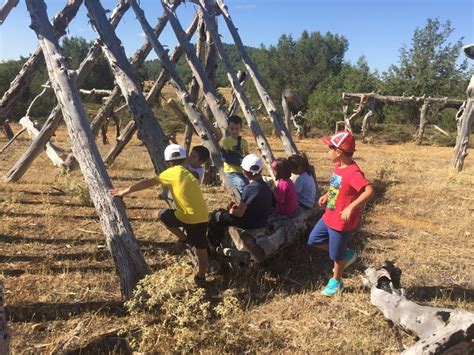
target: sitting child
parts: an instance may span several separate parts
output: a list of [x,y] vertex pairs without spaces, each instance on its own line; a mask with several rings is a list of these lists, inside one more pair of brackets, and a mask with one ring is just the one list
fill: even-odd
[[317,185],[317,179],[313,169],[310,165],[305,153],[291,155],[288,159],[292,174],[297,176],[294,182],[295,187],[298,197],[298,202],[300,206],[307,209],[312,208],[317,200],[322,196]]
[[[164,209],[160,210],[158,217],[168,230],[177,236],[179,241],[186,242],[195,247],[198,260],[198,270],[194,278],[197,285],[202,287],[205,282],[205,277],[208,264],[207,243],[206,236],[208,221],[208,210],[199,186],[197,181],[190,171],[183,166],[186,158],[186,154],[183,148],[176,144],[172,144],[167,146],[164,152],[164,159],[168,168],[156,177],[144,180],[125,189],[110,189],[110,195],[119,197],[160,184],[170,189],[174,200],[176,204],[176,210],[172,209]],[[179,228],[183,227],[185,233]]]
[[260,228],[266,226],[273,202],[273,195],[271,190],[263,180],[261,174],[263,164],[261,159],[253,153],[245,157],[242,162],[243,173],[250,182],[249,184],[244,187],[240,204],[231,203],[229,210],[221,209],[212,212],[209,223],[208,232],[208,238],[213,244],[218,245],[224,235],[225,228],[229,226],[235,226],[246,229]]
[[209,150],[205,146],[199,145],[193,147],[186,161],[183,165],[195,176],[197,180],[201,183],[203,178],[204,172],[202,165],[206,163],[210,156]]
[[290,178],[291,177],[291,173],[288,160],[284,158],[279,158],[272,162],[272,167],[275,177],[276,181],[276,185],[274,190],[274,194],[276,201],[276,212],[281,215],[291,215],[296,212],[298,206],[297,199],[297,194],[293,183]]
[[241,164],[243,157],[249,153],[249,146],[247,141],[240,136],[242,129],[242,118],[236,115],[229,117],[229,123],[228,128],[229,136],[224,138],[222,142],[222,154],[224,162],[224,170],[232,184],[242,194],[244,188],[249,182],[242,172]]

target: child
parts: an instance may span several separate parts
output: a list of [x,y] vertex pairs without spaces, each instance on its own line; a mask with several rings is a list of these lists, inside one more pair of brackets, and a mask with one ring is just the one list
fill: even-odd
[[327,296],[332,296],[343,290],[343,284],[341,277],[344,269],[356,260],[356,252],[347,248],[347,244],[358,225],[361,209],[374,195],[373,189],[356,163],[351,159],[355,149],[355,139],[350,133],[342,131],[330,137],[323,137],[322,142],[329,146],[328,157],[335,164],[333,173],[330,180],[330,190],[319,199],[319,205],[327,204],[324,215],[318,222],[310,234],[308,240],[308,248],[315,246],[329,252],[329,256],[334,262],[333,276],[329,281],[322,293]]
[[298,197],[298,201],[299,205],[306,209],[313,208],[316,200],[318,200],[321,196],[320,192],[317,186],[316,176],[313,169],[310,165],[305,153],[291,155],[288,159],[290,166],[291,172],[297,176],[294,182],[295,187]]
[[201,184],[204,173],[202,166],[209,159],[210,155],[209,150],[205,147],[201,145],[197,146],[194,146],[191,151],[184,165],[195,177]]
[[261,174],[263,164],[261,159],[253,153],[245,157],[242,162],[243,173],[250,182],[244,187],[240,204],[231,203],[229,210],[221,209],[212,212],[209,223],[208,234],[208,238],[216,247],[222,239],[226,227],[231,226],[235,226],[246,229],[258,228],[266,226],[273,202],[273,195],[271,190],[263,180]]
[[[183,148],[176,144],[171,144],[166,147],[164,154],[164,160],[169,168],[154,178],[144,180],[125,189],[110,189],[111,195],[121,197],[131,193],[145,189],[160,184],[170,189],[176,206],[176,210],[170,209],[164,209],[160,210],[158,217],[163,224],[174,234],[178,237],[179,241],[188,243],[195,247],[198,260],[198,270],[194,278],[196,284],[201,287],[205,284],[205,277],[208,264],[207,245],[206,235],[208,222],[208,212],[207,207],[197,181],[190,171],[183,166],[186,158],[186,154]],[[184,227],[185,234],[179,227]]]
[[276,182],[276,186],[274,190],[274,194],[276,201],[276,212],[280,215],[291,215],[296,212],[298,207],[297,198],[297,193],[294,185],[290,178],[291,177],[291,173],[289,165],[288,160],[283,158],[279,158],[272,162],[272,168],[275,176]]
[[224,162],[224,170],[231,182],[242,195],[242,193],[244,188],[249,182],[247,178],[243,175],[241,165],[243,157],[249,153],[249,149],[248,142],[240,136],[242,129],[242,118],[236,115],[229,117],[229,123],[228,128],[229,136],[224,138],[222,142],[222,154]]

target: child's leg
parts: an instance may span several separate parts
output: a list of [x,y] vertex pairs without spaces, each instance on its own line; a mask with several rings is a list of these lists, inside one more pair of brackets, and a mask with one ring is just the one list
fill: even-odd
[[328,245],[329,241],[329,233],[328,228],[324,222],[322,217],[317,223],[309,235],[307,243],[307,247],[308,251],[311,251],[313,247],[327,251],[329,251]]
[[220,209],[212,212],[209,222],[207,236],[210,242],[216,245],[221,241],[223,237],[225,232],[225,228],[229,226],[241,226],[241,218],[231,215],[224,209]]
[[205,278],[207,269],[208,267],[208,254],[207,249],[196,249],[196,251],[198,262],[198,271],[197,275],[202,278]]
[[227,173],[227,177],[228,176],[230,181],[234,187],[238,190],[240,194],[242,194],[244,187],[249,183],[246,177],[241,173],[236,173],[232,172],[234,173]]
[[178,237],[178,240],[182,242],[186,240],[186,236],[183,231],[179,228],[179,225],[181,225],[181,222],[177,220],[174,214],[175,210],[169,209],[161,209],[158,214],[158,217],[161,223],[172,233]]
[[206,236],[207,231],[208,227],[208,223],[201,223],[197,224],[186,224],[185,229],[187,234],[187,238],[190,244],[195,247],[198,264],[197,276],[202,279],[205,279],[206,272],[208,267],[208,251],[207,253],[208,242]]
[[329,250],[330,258],[334,261],[333,278],[337,280],[341,280],[342,275],[346,265],[346,251],[348,242],[352,234],[352,231],[336,231],[329,228],[329,235],[330,233],[329,242]]

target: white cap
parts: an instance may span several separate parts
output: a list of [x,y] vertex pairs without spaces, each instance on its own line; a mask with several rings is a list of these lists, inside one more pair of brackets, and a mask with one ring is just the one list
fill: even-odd
[[250,154],[246,156],[245,156],[242,161],[241,166],[245,171],[252,173],[255,175],[260,173],[262,171],[262,167],[263,163],[261,158],[254,154]]
[[165,148],[164,155],[164,160],[167,161],[177,160],[186,158],[186,153],[185,151],[180,145],[176,144],[170,144]]

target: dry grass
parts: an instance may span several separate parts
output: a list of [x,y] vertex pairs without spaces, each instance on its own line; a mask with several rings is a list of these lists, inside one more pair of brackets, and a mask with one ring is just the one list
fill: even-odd
[[[146,291],[161,284],[161,290],[170,290],[170,297],[156,299],[149,312],[139,304],[129,317],[120,301],[119,289],[110,256],[106,249],[95,212],[89,200],[79,171],[64,176],[53,168],[45,155],[41,155],[18,184],[0,183],[0,254],[13,351],[19,353],[82,351],[99,351],[128,352],[127,343],[137,350],[187,351],[200,349],[208,351],[294,352],[396,352],[413,342],[412,337],[396,332],[370,304],[369,296],[361,288],[360,276],[366,266],[387,259],[394,260],[403,271],[402,280],[410,296],[421,303],[474,310],[474,260],[472,256],[474,227],[474,163],[471,155],[466,160],[465,172],[457,174],[449,170],[452,148],[411,145],[359,145],[356,158],[377,191],[377,199],[367,208],[363,224],[351,243],[362,255],[345,276],[347,291],[340,297],[328,300],[318,293],[332,269],[327,256],[316,252],[311,261],[298,245],[289,249],[283,255],[269,261],[246,277],[236,275],[229,281],[214,274],[208,295],[188,287],[192,270],[174,243],[174,238],[155,221],[156,211],[165,204],[157,198],[158,192],[141,192],[127,199],[128,215],[146,258],[155,272],[153,281],[143,286]],[[152,174],[152,166],[143,147],[135,139],[109,170],[114,186],[126,186]],[[324,147],[315,139],[298,141],[299,147],[308,153],[315,166],[323,189],[327,187],[331,167]],[[4,175],[27,146],[28,141],[21,137],[1,158],[0,175]],[[210,209],[225,206],[229,199],[221,187],[203,187]],[[61,128],[55,139],[59,146],[68,146],[65,129]],[[284,155],[281,145],[273,138],[269,138],[277,156]],[[192,318],[197,308],[202,312],[200,318]],[[5,138],[0,136],[0,146],[5,145]],[[102,153],[109,148],[99,145]]]

